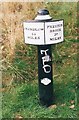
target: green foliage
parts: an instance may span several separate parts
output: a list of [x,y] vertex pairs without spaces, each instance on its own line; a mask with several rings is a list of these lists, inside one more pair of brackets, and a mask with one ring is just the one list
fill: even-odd
[[37,74],[38,72],[37,67],[38,65],[37,60],[38,62],[37,57],[37,48],[36,46],[28,45],[28,46],[22,43],[20,43],[16,45],[15,54],[14,59],[13,57],[12,63],[6,60],[7,68],[2,71],[7,74],[9,77],[9,75],[12,76],[12,83],[10,80],[11,84],[5,81],[3,83],[3,87],[8,86],[14,83],[14,82],[19,83],[29,81],[29,82],[33,80],[36,80],[37,78]]
[[[39,101],[38,92],[38,88],[37,83],[33,84],[34,83],[19,84],[15,84],[12,88],[7,90],[3,95],[3,118],[14,118],[19,114],[25,118],[76,118],[77,116],[77,105],[75,103],[75,88],[73,80],[76,78],[72,79],[70,77],[67,81],[66,76],[61,75],[61,76],[55,79],[54,80],[54,94],[55,98],[54,103],[55,103],[57,107],[55,108],[50,107],[48,108],[41,106]],[[72,105],[70,101],[71,101],[74,100],[75,107],[72,109],[71,109],[68,107]],[[62,78],[63,77],[63,81],[61,80]],[[67,73],[66,74],[67,76]]]
[[[34,46],[28,45],[30,46],[26,46],[22,44],[21,47],[19,44],[18,48],[16,47],[17,48],[15,52],[16,54],[14,60],[14,64],[13,64],[17,70],[18,72],[19,70],[19,72],[22,76],[23,77],[18,77],[22,80],[23,78],[23,81],[27,81],[25,80],[30,81],[36,79],[35,76],[37,73],[37,61],[36,57],[37,57],[36,47]],[[18,76],[18,73],[16,73],[16,76]],[[35,66],[36,64],[36,68]],[[17,79],[16,77],[15,79]]]
[[64,19],[64,35],[65,37],[69,37],[69,36],[73,38],[77,36],[77,30],[76,32],[77,25],[77,21],[78,23],[77,18],[77,3],[73,2],[50,2],[46,4],[45,3],[45,7],[50,11],[50,15],[51,15],[53,19]]

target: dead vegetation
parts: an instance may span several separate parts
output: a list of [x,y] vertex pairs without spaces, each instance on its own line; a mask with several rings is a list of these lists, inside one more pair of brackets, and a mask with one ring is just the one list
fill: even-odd
[[0,11],[1,19],[0,17],[1,23],[1,30],[2,40],[2,44],[3,56],[4,58],[7,57],[8,54],[9,58],[13,58],[14,54],[15,44],[19,42],[23,42],[23,21],[27,20],[32,19],[35,17],[35,13],[38,9],[42,7],[44,5],[41,3],[33,3],[25,2],[27,3],[22,3],[16,2],[18,3],[13,2],[15,3],[1,3]]
[[[11,66],[7,63],[11,63],[13,59],[15,56],[15,48],[16,44],[22,43],[24,42],[23,33],[23,21],[28,20],[34,19],[36,12],[39,8],[43,7],[43,3],[39,2],[29,3],[31,2],[20,3],[22,2],[12,2],[14,3],[10,2],[11,3],[7,2],[4,2],[0,3],[0,17],[1,39],[1,47],[3,63],[2,67],[3,73],[3,81],[6,83],[4,84],[9,83],[10,85],[11,80],[12,82],[13,77],[11,73],[7,72],[8,67]],[[6,69],[6,72],[3,71],[5,71]]]

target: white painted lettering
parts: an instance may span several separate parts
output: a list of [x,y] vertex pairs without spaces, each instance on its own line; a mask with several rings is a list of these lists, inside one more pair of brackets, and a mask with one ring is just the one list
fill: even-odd
[[43,68],[45,73],[50,73],[51,71],[51,66],[49,65],[44,65]]
[[51,61],[51,59],[49,55],[48,56],[47,52],[49,49],[46,50],[41,50],[41,54],[45,54],[44,55],[42,58],[43,68],[45,73],[50,73],[51,71],[51,66],[45,63]]

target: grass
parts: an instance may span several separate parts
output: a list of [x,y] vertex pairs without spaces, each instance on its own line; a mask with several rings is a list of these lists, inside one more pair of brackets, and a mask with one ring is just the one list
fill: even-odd
[[[54,93],[53,92],[54,98],[54,104],[56,107],[51,106],[51,107],[46,108],[46,107],[41,105],[39,100],[38,83],[38,76],[36,76],[33,78],[32,74],[29,73],[30,77],[28,82],[28,80],[26,80],[19,82],[13,82],[12,86],[10,86],[6,87],[4,92],[3,93],[3,104],[2,108],[3,118],[17,118],[17,116],[21,116],[24,118],[77,118],[78,107],[77,94],[76,83],[77,79],[76,77],[77,73],[76,58],[77,57],[76,53],[76,49],[72,49],[70,48],[76,47],[76,43],[74,41],[68,43],[66,42],[62,43],[62,45],[59,44],[56,49],[61,48],[59,49],[60,59],[61,57],[63,58],[59,60],[59,59],[55,54],[55,57],[53,63],[53,73]],[[25,69],[25,66],[27,66],[27,71],[30,67],[29,72],[30,70],[34,72],[34,76],[37,69],[37,67],[33,66],[32,65],[32,64],[27,65],[29,61],[26,62],[24,59],[24,53],[23,56],[20,52],[18,55],[16,53],[16,57],[14,63],[17,64],[18,69],[22,75],[23,72],[20,70]],[[33,59],[37,59],[33,56],[31,57],[31,54],[29,49],[29,55],[28,52],[25,56],[26,58],[27,54],[32,58],[31,59],[30,61],[31,63]],[[32,52],[33,55],[37,47],[32,47],[33,51]],[[16,58],[18,58],[22,64],[21,64],[18,66],[19,63]],[[20,59],[19,58],[20,54],[23,58],[22,60]],[[25,78],[28,79],[27,72],[26,73]],[[35,65],[36,61],[33,61],[34,62],[33,65]],[[70,108],[70,106],[73,106],[74,104],[74,107]],[[57,57],[58,59],[56,61]]]
[[[76,118],[77,116],[77,105],[75,99],[75,93],[73,85],[70,84],[72,83],[68,83],[68,85],[64,85],[63,87],[63,82],[62,84],[58,83],[56,83],[55,82],[54,87],[55,103],[57,107],[58,108],[48,108],[41,106],[38,97],[39,99],[38,94],[38,86],[36,83],[35,85],[31,83],[32,84],[27,84],[17,85],[12,88],[10,89],[12,90],[6,90],[8,91],[4,93],[3,104],[3,118],[14,118],[19,114],[25,118],[61,118],[59,117],[64,118]],[[69,108],[70,105],[71,107],[71,105],[70,101],[74,100],[75,107],[72,109]],[[61,105],[64,104],[64,106]],[[64,89],[62,88],[64,87]]]
[[[17,85],[12,88],[10,89],[12,90],[8,90],[6,91],[8,92],[4,93],[3,106],[3,118],[14,118],[19,114],[25,118],[61,118],[59,117],[64,118],[76,118],[77,116],[77,108],[75,98],[75,93],[74,88],[69,82],[67,86],[65,84],[64,86],[64,90],[63,88],[63,84],[58,83],[60,84],[59,85],[55,84],[54,85],[55,104],[57,105],[57,108],[48,108],[41,106],[38,98],[38,86],[36,83],[35,85],[31,83],[32,84],[27,84]],[[75,101],[75,107],[72,109],[69,108],[70,104],[71,105],[70,101],[73,100]],[[62,104],[65,104],[63,107]]]

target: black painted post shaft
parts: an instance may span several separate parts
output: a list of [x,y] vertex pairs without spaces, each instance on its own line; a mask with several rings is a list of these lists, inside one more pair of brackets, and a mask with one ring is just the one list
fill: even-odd
[[40,101],[42,105],[50,106],[53,102],[53,86],[52,71],[52,56],[51,49],[51,45],[40,45],[42,46],[38,46],[38,73],[39,87],[39,95]]

